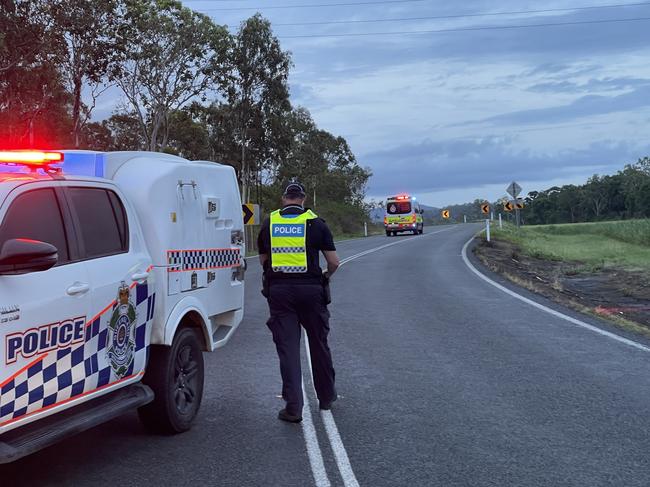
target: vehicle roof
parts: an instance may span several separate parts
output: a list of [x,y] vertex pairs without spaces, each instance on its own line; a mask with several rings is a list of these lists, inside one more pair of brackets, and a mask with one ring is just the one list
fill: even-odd
[[39,168],[36,172],[31,172],[25,166],[4,164],[0,164],[0,203],[2,203],[9,193],[17,187],[22,185],[45,181],[53,181],[57,178],[67,181],[78,181],[111,183],[116,171],[125,163],[136,158],[148,158],[167,163],[190,163],[194,165],[202,165],[223,166],[217,163],[206,161],[191,161],[171,154],[141,151],[106,152],[87,150],[60,150],[64,155],[62,166],[53,163],[53,167],[62,167],[62,172],[57,176],[50,175]]

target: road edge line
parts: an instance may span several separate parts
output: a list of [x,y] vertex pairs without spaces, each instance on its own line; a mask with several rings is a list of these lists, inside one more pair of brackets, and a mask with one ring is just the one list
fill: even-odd
[[650,352],[650,348],[635,341],[605,330],[555,310],[551,308],[526,297],[498,283],[479,271],[470,261],[467,256],[467,249],[469,245],[476,237],[474,234],[464,245],[461,252],[462,258],[467,267],[477,276],[481,279],[509,295],[519,300],[556,317],[606,337],[617,341],[645,352]]

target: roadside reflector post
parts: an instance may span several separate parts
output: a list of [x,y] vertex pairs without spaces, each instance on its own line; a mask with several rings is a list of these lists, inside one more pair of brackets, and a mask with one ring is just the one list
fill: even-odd
[[490,220],[492,220],[493,222],[494,218],[494,213],[495,212],[491,211],[490,216]]
[[467,217],[468,216],[464,215],[464,223],[467,223]]
[[364,221],[364,236],[367,237],[368,235],[367,222]]
[[498,214],[499,224],[499,228],[501,229],[503,228],[502,221],[502,214],[500,213]]
[[490,219],[486,219],[486,234],[487,242],[489,242],[491,241],[490,234]]

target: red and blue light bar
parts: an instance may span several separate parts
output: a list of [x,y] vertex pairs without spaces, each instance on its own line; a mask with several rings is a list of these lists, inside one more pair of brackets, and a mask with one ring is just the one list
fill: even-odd
[[64,154],[60,152],[48,151],[23,150],[19,151],[0,151],[0,163],[4,163],[18,165],[22,165],[36,167],[45,167],[53,164],[62,163],[64,159]]

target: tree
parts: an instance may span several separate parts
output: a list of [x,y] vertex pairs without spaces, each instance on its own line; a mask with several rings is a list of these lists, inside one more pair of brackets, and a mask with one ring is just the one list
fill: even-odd
[[63,146],[67,144],[68,116],[68,107],[69,99],[55,61],[57,43],[47,0],[0,0],[0,116],[2,120],[0,130],[3,146],[7,148],[24,148],[37,146]]
[[169,141],[167,151],[188,159],[195,160],[212,160],[212,151],[209,142],[209,129],[203,117],[204,109],[201,105],[195,103],[187,107],[173,112],[170,116],[170,130]]
[[585,202],[587,210],[593,212],[595,219],[600,219],[602,213],[606,210],[608,202],[606,193],[602,191],[603,181],[597,174],[588,179],[587,183],[582,188],[582,192]]
[[[72,2],[65,0],[57,0],[50,3],[51,13],[55,23],[59,50],[59,58],[72,98],[72,137],[75,147],[79,147],[84,123],[89,119],[98,95],[105,89],[105,83],[111,61],[115,59],[118,51],[122,48],[119,37],[114,34],[123,20],[124,11],[117,0],[76,0]],[[89,88],[90,104],[86,106],[82,101],[82,91],[84,87]]]
[[140,130],[140,122],[136,114],[132,113],[115,113],[109,119],[102,122],[102,126],[110,133],[109,144],[109,150],[116,150],[120,151],[133,150],[144,150],[146,142]]
[[19,66],[24,67],[32,63],[42,60],[52,40],[51,32],[52,21],[48,14],[47,0],[0,0],[0,75]]
[[225,77],[225,61],[230,38],[225,28],[214,24],[207,16],[183,7],[180,2],[168,0],[127,0],[126,24],[120,34],[125,50],[111,75],[124,94],[138,122],[140,132],[146,143],[146,149],[155,151],[167,148],[170,126],[170,114],[193,100],[204,98],[208,90],[220,85]]
[[[307,110],[299,108],[291,112],[287,124],[291,138],[291,142],[286,157],[279,161],[273,181],[277,191],[290,180],[298,179],[305,185],[311,204],[320,216],[324,216],[335,230],[340,233],[351,233],[359,230],[370,209],[364,201],[366,184],[371,175],[369,169],[360,167],[344,138],[335,136],[326,131],[318,129]],[[277,192],[273,197],[277,199]]]
[[226,89],[227,99],[230,106],[229,114],[234,118],[228,125],[233,130],[231,137],[239,143],[240,153],[239,170],[242,187],[242,202],[250,199],[250,187],[253,182],[260,183],[260,172],[282,157],[283,144],[281,143],[282,129],[282,119],[290,109],[289,94],[287,82],[291,62],[289,53],[281,49],[278,39],[273,35],[270,22],[258,14],[243,22],[234,38],[234,43],[229,56],[229,72]]

